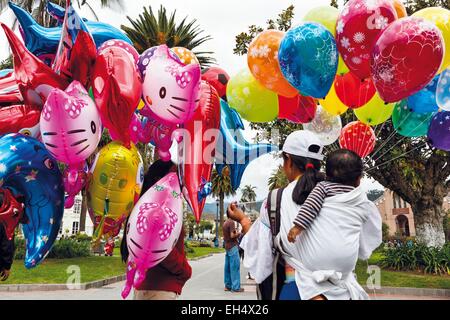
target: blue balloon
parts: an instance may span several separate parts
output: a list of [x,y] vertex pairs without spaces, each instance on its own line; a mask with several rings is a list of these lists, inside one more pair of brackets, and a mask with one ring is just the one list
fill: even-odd
[[[46,28],[38,24],[27,11],[9,1],[9,6],[13,11],[21,27],[22,33],[26,47],[35,55],[37,56],[49,54],[56,54],[61,37],[62,26],[51,28]],[[118,29],[108,24],[100,22],[87,21],[86,24],[95,41],[97,48],[101,46],[105,42],[112,39],[119,39],[132,44],[131,40],[122,32]]]
[[65,9],[62,7],[52,2],[48,1],[47,4],[47,12],[56,20],[57,20],[59,26],[61,26],[63,24],[65,15]]
[[4,77],[12,73],[13,72],[15,71],[12,69],[2,69],[4,70],[0,70],[0,78]]
[[338,53],[336,43],[332,34],[323,26],[317,23],[304,23],[291,29],[287,32],[280,45],[278,56],[281,69],[284,76],[292,86],[296,88],[302,95],[309,96],[320,99],[324,99],[330,90],[336,76],[338,64]]
[[64,189],[62,176],[56,161],[42,143],[33,138],[18,134],[9,134],[0,138],[0,177],[1,187],[10,189],[15,197],[21,196],[24,200],[25,212],[29,222],[23,225],[23,230],[27,243],[25,262],[26,268],[32,268],[38,265],[45,258],[52,246],[58,234],[61,225],[64,209]]
[[437,102],[436,97],[436,93],[440,75],[438,75],[423,89],[415,94],[408,97],[407,102],[408,107],[415,113],[424,113],[437,112],[439,108]]
[[237,112],[229,107],[229,105],[223,100],[221,100],[221,124],[220,129],[221,135],[218,140],[216,148],[216,168],[219,174],[222,174],[223,169],[228,165],[231,183],[233,190],[237,190],[241,184],[241,180],[245,170],[251,161],[263,155],[274,151],[278,151],[278,147],[270,144],[251,144],[245,140],[241,130],[245,129],[241,118]]

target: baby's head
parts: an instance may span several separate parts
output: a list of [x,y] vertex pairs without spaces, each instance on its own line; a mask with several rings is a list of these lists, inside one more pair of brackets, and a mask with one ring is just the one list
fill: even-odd
[[360,182],[363,175],[363,163],[361,158],[357,154],[352,151],[344,149],[340,149],[329,154],[326,161],[326,173],[328,181],[350,186],[357,187],[360,185]]

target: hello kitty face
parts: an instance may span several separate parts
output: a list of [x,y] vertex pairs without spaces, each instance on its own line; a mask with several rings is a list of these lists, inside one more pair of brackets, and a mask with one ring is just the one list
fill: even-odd
[[147,105],[140,111],[144,116],[157,119],[163,123],[169,125],[183,124],[191,119],[198,105],[199,99],[201,71],[199,65],[189,65],[185,66],[180,62],[173,58],[165,44],[157,48],[151,58],[145,57],[146,67],[143,84],[143,99]]

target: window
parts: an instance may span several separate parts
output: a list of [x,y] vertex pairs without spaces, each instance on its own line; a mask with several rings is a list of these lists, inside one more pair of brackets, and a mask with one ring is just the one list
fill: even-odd
[[61,225],[59,230],[59,234],[62,234],[63,232],[63,223],[61,220]]
[[79,223],[78,221],[74,221],[73,223],[72,230],[72,235],[74,235],[78,234],[79,228]]

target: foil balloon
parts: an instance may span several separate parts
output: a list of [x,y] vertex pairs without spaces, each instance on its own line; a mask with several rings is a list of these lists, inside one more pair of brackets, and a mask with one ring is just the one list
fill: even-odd
[[[333,115],[341,115],[345,113],[348,109],[348,106],[343,103],[340,99],[335,89],[335,84],[333,84],[328,94],[325,99],[321,100],[319,100],[320,105],[329,113]],[[337,75],[335,82],[339,80]]]
[[352,73],[350,72],[342,76],[338,75],[335,80],[334,87],[336,94],[339,99],[343,104],[352,109],[356,109],[363,106],[367,103],[375,96],[376,90],[372,80],[369,78],[362,80]]
[[93,90],[96,104],[100,112],[102,123],[109,131],[114,140],[118,140],[129,146],[131,141],[129,129],[135,111],[140,101],[142,90],[141,79],[136,67],[135,63],[125,49],[118,47],[108,47],[99,52],[93,74]]
[[3,225],[6,235],[7,239],[10,241],[14,239],[15,230],[18,225],[22,219],[24,214],[23,205],[18,201],[14,197],[12,193],[9,189],[5,189],[1,188],[0,191],[0,199],[2,200],[0,206],[0,225]]
[[450,112],[446,111],[438,113],[432,118],[428,133],[428,138],[432,146],[438,149],[446,151],[450,151]]
[[279,100],[279,112],[278,119],[284,119],[290,121],[294,123],[307,123],[311,122],[314,118],[317,110],[317,102],[314,98],[298,95],[293,98],[287,98],[282,96],[278,96]]
[[366,124],[373,126],[378,125],[388,120],[392,115],[395,104],[387,104],[382,100],[378,94],[375,94],[373,98],[364,106],[360,108],[354,110],[354,114],[356,115],[357,119]]
[[446,111],[450,111],[450,68],[447,68],[440,76],[439,81],[437,86],[436,95],[436,100],[438,105],[441,109]]
[[41,109],[35,106],[21,105],[16,105],[12,106],[0,108],[0,135],[8,134],[13,133],[18,133],[38,139],[40,136],[40,128],[39,123],[40,121]]
[[[54,55],[57,51],[60,42],[62,30],[62,26],[51,28],[46,28],[39,25],[27,11],[9,1],[9,6],[13,11],[22,30],[24,41],[28,50],[37,56]],[[99,47],[105,42],[112,39],[119,39],[127,42],[131,44],[132,43],[127,36],[118,29],[106,23],[95,21],[86,21],[86,24],[95,42],[97,47]],[[49,1],[48,0],[47,5],[48,11],[58,15],[60,21],[63,21],[65,13],[64,8],[58,6]]]
[[132,144],[129,149],[119,142],[112,142],[100,150],[91,166],[89,184],[87,190],[87,200],[89,213],[95,228],[94,239],[99,240],[102,236],[109,237],[113,237],[118,234],[123,223],[131,212],[140,194],[144,177],[144,170],[142,160],[136,147]]
[[239,113],[241,117],[248,121],[261,123],[273,121],[277,116],[279,111],[278,106],[278,99],[277,94],[267,89],[259,83],[247,69],[246,68],[230,79],[227,86],[227,97],[229,105]]
[[386,28],[377,41],[372,53],[371,70],[373,80],[377,90],[381,97],[385,102],[397,102],[423,89],[435,76],[439,69],[443,59],[444,53],[444,43],[441,33],[437,27],[430,22],[420,18],[412,17],[408,17],[396,21]]
[[176,54],[181,62],[185,65],[191,64],[195,64],[199,65],[200,64],[197,58],[193,52],[186,48],[180,47],[175,47],[171,48],[171,51]]
[[298,90],[303,95],[321,99],[325,98],[329,91],[333,83],[337,71],[338,61],[338,53],[335,40],[332,34],[322,25],[315,23],[304,23],[289,30],[286,34],[280,45],[278,56],[281,69],[284,76],[292,86]]
[[85,162],[96,150],[101,138],[102,132],[102,127],[99,113],[94,102],[93,102],[88,93],[81,83],[75,81],[64,91],[57,89],[52,90],[42,111],[40,122],[43,142],[52,155],[59,161],[69,165],[64,175],[65,179],[65,189],[68,194],[65,205],[66,208],[72,208],[75,196],[85,187],[86,180],[85,168]]
[[54,73],[52,69],[46,65],[26,49],[22,42],[18,38],[13,31],[3,24],[1,24],[4,30],[12,50],[15,74],[15,78],[24,101],[28,105],[32,105],[43,106],[48,95],[53,88],[65,89],[68,85],[67,80],[63,77]]
[[131,57],[133,61],[137,64],[139,60],[140,57],[138,52],[137,51],[132,45],[125,41],[118,39],[113,39],[107,41],[101,45],[98,49],[99,53],[100,52],[108,48],[114,47],[118,47],[123,49],[130,54]]
[[245,140],[242,134],[242,130],[244,130],[244,125],[239,115],[235,110],[231,109],[225,101],[221,100],[221,122],[219,139],[216,146],[216,168],[219,174],[223,174],[223,169],[228,166],[232,189],[237,190],[240,185],[242,177],[246,169],[250,162],[263,155],[274,151],[278,151],[278,147],[270,144],[251,144]]
[[376,144],[376,138],[374,130],[369,126],[358,121],[347,124],[342,130],[339,142],[341,148],[350,150],[356,153],[362,158],[366,157],[373,152]]
[[336,41],[339,52],[348,68],[360,79],[364,79],[370,77],[370,65],[371,53],[379,36],[388,25],[397,19],[397,15],[391,0],[349,0],[346,4],[340,14],[336,26]]
[[341,133],[342,127],[342,122],[340,117],[331,114],[326,111],[323,107],[319,106],[317,110],[315,118],[309,123],[303,125],[304,130],[309,131],[317,135],[320,140],[324,146],[330,145],[337,141]]
[[215,88],[218,94],[221,99],[227,101],[226,95],[227,89],[227,85],[230,79],[230,77],[225,70],[222,69],[218,67],[211,67],[203,71],[201,79],[208,82],[210,84]]
[[0,78],[3,78],[12,74],[15,71],[12,69],[2,69],[4,70],[0,70]]
[[417,137],[426,136],[432,119],[435,113],[434,112],[424,113],[418,113],[413,111],[406,100],[401,101],[403,102],[397,104],[394,109],[392,117],[392,122],[395,129],[400,135],[407,137]]
[[191,209],[196,219],[197,223],[199,223],[207,197],[211,190],[211,175],[214,162],[216,145],[220,126],[220,99],[216,91],[211,85],[204,81],[202,81],[200,93],[200,99],[199,106],[192,120],[183,125],[184,132],[183,139],[179,146],[179,170],[183,194]]
[[439,80],[439,74],[424,88],[418,92],[412,95],[407,98],[407,105],[413,112],[418,113],[425,113],[436,112],[439,108],[437,102],[437,98],[436,93]]
[[399,19],[405,17],[409,16],[408,15],[406,8],[403,3],[402,0],[392,0],[392,3],[397,14],[397,18]]
[[64,190],[62,176],[58,168],[57,162],[47,150],[43,144],[33,138],[18,134],[9,134],[0,138],[0,181],[2,181],[2,187],[11,190],[15,198],[20,197],[25,209],[28,222],[22,226],[26,242],[25,267],[29,269],[35,267],[45,258],[52,246],[59,232],[64,210]]
[[23,103],[23,99],[16,81],[14,70],[8,70],[0,75],[0,107],[12,105],[19,104]]
[[162,179],[153,187],[144,194],[136,205],[129,219],[127,226],[127,242],[129,253],[127,268],[126,282],[121,294],[124,299],[128,296],[132,288],[137,288],[142,284],[146,277],[147,270],[155,266],[165,259],[171,252],[175,246],[180,236],[183,223],[183,202],[178,178],[175,173],[170,173]]
[[249,68],[253,76],[266,88],[280,95],[288,97],[294,97],[298,95],[298,91],[290,85],[288,81],[284,77],[281,71],[278,59],[278,53],[281,42],[286,33],[278,30],[266,30],[259,34],[252,42],[249,46],[247,58]]

